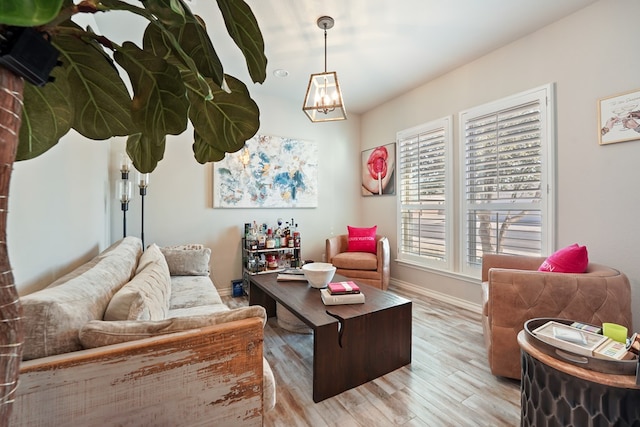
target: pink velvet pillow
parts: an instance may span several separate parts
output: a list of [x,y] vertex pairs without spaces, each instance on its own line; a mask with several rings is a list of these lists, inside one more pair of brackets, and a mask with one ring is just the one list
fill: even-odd
[[348,226],[348,252],[367,252],[376,254],[377,244],[376,239],[377,225],[370,228],[360,228]]
[[542,271],[564,273],[583,273],[586,271],[588,264],[588,255],[586,247],[574,244],[557,251],[548,257],[537,270]]

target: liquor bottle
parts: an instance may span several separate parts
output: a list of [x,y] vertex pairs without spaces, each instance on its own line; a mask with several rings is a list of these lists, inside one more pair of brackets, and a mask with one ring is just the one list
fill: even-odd
[[258,250],[264,250],[266,247],[266,236],[263,232],[259,232],[258,237]]
[[298,224],[295,224],[295,230],[293,234],[294,246],[296,248],[300,248],[301,240],[300,232],[297,230],[298,226]]
[[[287,229],[287,245],[289,248],[293,248],[294,246],[294,238],[293,234],[289,228],[288,226]],[[291,225],[291,228],[293,228],[293,222]]]
[[271,229],[268,229],[265,245],[266,249],[271,249],[275,248],[275,241]]
[[258,249],[258,245],[257,226],[254,220],[254,223],[252,229],[251,227],[250,235],[249,240],[250,238],[250,249],[252,250],[256,250]]
[[278,266],[278,262],[275,254],[270,254],[266,256],[267,264],[267,269],[276,269]]
[[251,239],[250,241],[251,233],[251,224],[249,223],[245,223],[244,226],[245,249],[251,249]]
[[280,230],[279,228],[274,232],[273,237],[273,238],[275,242],[275,248],[278,249],[281,247],[281,241]]

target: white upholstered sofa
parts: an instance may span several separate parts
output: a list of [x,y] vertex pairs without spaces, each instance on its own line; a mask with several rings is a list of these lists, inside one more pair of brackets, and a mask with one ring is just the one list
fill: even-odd
[[118,426],[261,425],[264,411],[275,406],[275,388],[273,374],[263,355],[263,329],[266,316],[263,307],[254,306],[231,309],[224,305],[209,275],[210,249],[197,245],[163,248],[151,244],[143,253],[140,238],[128,237],[117,242],[90,261],[40,291],[21,297],[25,342],[17,392],[10,425],[85,425]]

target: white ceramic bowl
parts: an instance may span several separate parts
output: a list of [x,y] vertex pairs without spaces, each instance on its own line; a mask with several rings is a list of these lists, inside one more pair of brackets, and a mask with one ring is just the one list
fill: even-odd
[[302,267],[305,277],[313,288],[324,288],[333,278],[336,271],[336,267],[329,263],[313,262],[314,263],[304,264]]

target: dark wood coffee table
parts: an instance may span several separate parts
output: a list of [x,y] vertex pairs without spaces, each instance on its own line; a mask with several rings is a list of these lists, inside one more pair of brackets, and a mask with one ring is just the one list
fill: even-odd
[[[409,300],[358,282],[366,300],[365,304],[324,306],[319,290],[311,287],[306,281],[277,281],[277,273],[250,276],[249,304],[264,306],[269,317],[276,316],[276,302],[280,303],[303,322],[313,329],[314,337],[313,368],[313,401],[318,402],[386,374],[411,362],[412,304]],[[332,281],[349,280],[337,274]]]

